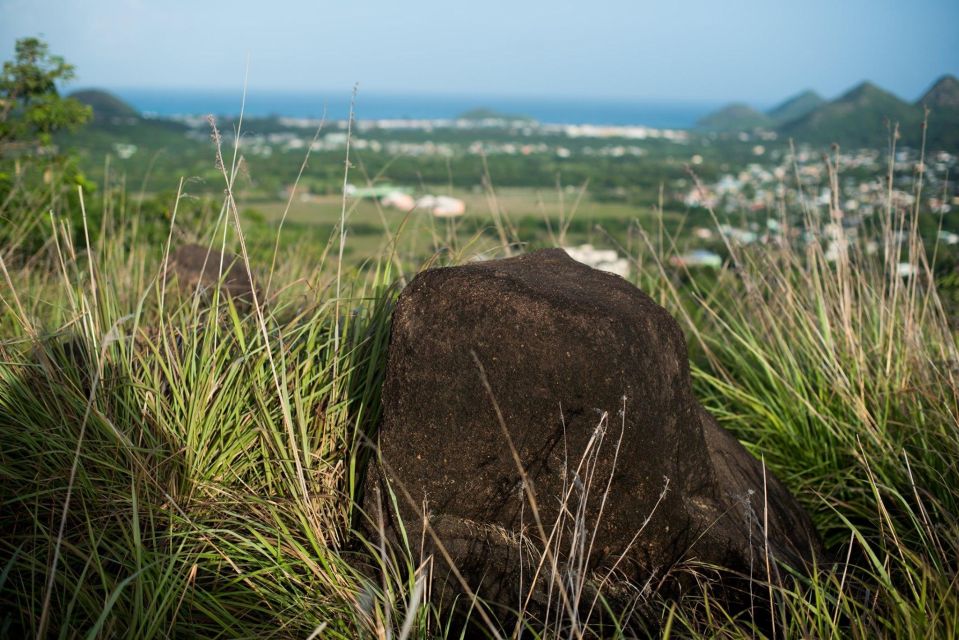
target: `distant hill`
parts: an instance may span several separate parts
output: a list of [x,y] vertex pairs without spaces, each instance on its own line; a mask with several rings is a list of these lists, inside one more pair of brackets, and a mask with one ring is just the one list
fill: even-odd
[[811,90],[807,90],[786,100],[765,112],[778,126],[798,119],[806,115],[827,102],[820,95]]
[[932,87],[916,102],[918,106],[924,105],[934,110],[939,109],[959,109],[959,79],[952,75],[945,75],[936,81]]
[[881,147],[888,141],[889,132],[888,125],[899,122],[902,143],[915,146],[921,137],[921,110],[871,83],[864,82],[836,99],[821,105],[800,118],[786,123],[779,128],[780,132],[802,142],[828,144],[834,142],[846,147]]
[[72,132],[62,132],[57,135],[58,143],[77,150],[81,158],[102,158],[105,154],[115,155],[126,153],[121,158],[129,157],[140,149],[196,149],[196,142],[188,140],[184,135],[188,130],[187,125],[171,119],[155,118],[144,118],[135,108],[109,92],[95,89],[73,91],[69,96],[92,108],[94,117],[88,125]]
[[939,79],[916,103],[920,109],[924,107],[929,109],[927,137],[927,146],[954,152],[959,152],[959,79],[951,75],[946,75]]
[[73,92],[69,96],[92,108],[94,123],[127,123],[131,124],[141,119],[140,113],[130,105],[114,95],[106,91],[97,89],[86,89]]
[[696,124],[696,128],[704,131],[719,132],[729,132],[746,131],[758,128],[770,127],[773,123],[770,117],[745,104],[739,103],[733,103],[700,119]]

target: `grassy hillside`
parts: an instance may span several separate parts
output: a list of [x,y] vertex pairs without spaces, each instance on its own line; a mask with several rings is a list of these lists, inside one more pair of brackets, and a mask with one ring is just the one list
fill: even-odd
[[774,124],[778,126],[798,119],[808,114],[826,102],[820,95],[809,89],[786,100],[767,111],[766,114],[773,120]]
[[898,122],[901,138],[906,145],[918,146],[920,138],[921,110],[871,83],[864,82],[838,98],[781,127],[780,132],[802,142],[825,144],[837,143],[845,147],[880,147],[887,143],[893,126]]
[[122,122],[130,123],[138,120],[142,117],[137,110],[111,93],[95,89],[76,90],[68,96],[92,108],[94,121],[101,123]]
[[936,81],[930,88],[916,103],[921,106],[926,106],[933,110],[959,109],[959,79],[952,75],[947,74]]
[[[423,217],[385,233],[376,259],[347,262],[349,207],[325,239],[314,240],[289,229],[252,233],[233,196],[237,175],[221,160],[222,206],[194,211],[194,199],[180,189],[160,230],[137,215],[136,202],[119,189],[103,192],[99,223],[86,229],[73,201],[56,199],[48,243],[32,258],[7,245],[0,250],[0,531],[0,635],[11,637],[410,638],[458,637],[449,612],[428,605],[430,563],[423,563],[414,540],[404,549],[361,538],[350,527],[369,452],[363,445],[375,433],[391,306],[398,289],[424,266],[463,263],[479,253],[491,258],[522,248],[522,227],[490,199],[487,226],[465,240],[434,226],[427,246],[403,249]],[[756,627],[745,613],[724,612],[708,595],[710,581],[703,567],[693,574],[703,588],[675,603],[662,601],[654,585],[635,594],[635,607],[607,614],[605,632],[618,638],[648,632],[667,637],[956,637],[959,626],[959,377],[959,355],[918,228],[925,195],[919,189],[915,209],[894,198],[875,222],[879,251],[852,239],[833,261],[827,259],[826,207],[804,201],[793,204],[784,217],[808,243],[729,244],[728,265],[710,277],[669,265],[681,245],[653,217],[633,230],[633,280],[678,317],[689,341],[696,392],[712,413],[789,486],[812,515],[833,560],[808,582],[754,585],[775,603],[772,627]],[[194,239],[235,249],[263,287],[258,306],[244,311],[215,296],[210,307],[193,291],[180,289],[164,269],[171,244]],[[542,620],[527,619],[524,637],[587,637],[596,620],[585,606]],[[555,583],[566,589],[571,577],[559,568]],[[510,638],[515,628],[494,628],[490,635]],[[8,217],[38,215],[33,211],[3,211]],[[903,278],[903,263],[916,275]]]
[[798,143],[826,146],[836,143],[847,149],[869,149],[888,145],[893,128],[898,125],[899,145],[917,148],[923,143],[922,123],[925,115],[924,108],[929,108],[928,127],[925,132],[925,142],[928,149],[955,153],[959,148],[959,80],[949,75],[941,78],[913,105],[869,82],[862,83],[832,101],[827,101],[812,91],[805,91],[762,113],[745,104],[732,104],[700,120],[696,125],[699,131],[726,133],[747,132],[758,128],[778,131],[781,137],[793,139]]
[[959,154],[959,80],[954,76],[948,75],[939,79],[917,102],[918,107],[928,108],[929,112],[928,120],[929,122],[927,136],[932,140],[939,142],[944,149]]
[[699,120],[696,124],[696,128],[703,131],[716,132],[727,132],[746,131],[771,125],[772,121],[768,116],[743,103],[735,103],[727,106]]

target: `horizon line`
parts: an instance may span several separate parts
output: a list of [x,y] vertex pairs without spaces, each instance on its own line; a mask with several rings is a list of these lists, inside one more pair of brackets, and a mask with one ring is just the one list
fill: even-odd
[[[938,82],[949,77],[956,78],[955,74],[944,72],[937,75],[919,95],[914,98],[905,97],[870,79],[863,79],[850,85],[833,96],[829,96],[811,87],[797,90],[785,96],[774,99],[762,99],[715,97],[672,97],[613,94],[594,94],[590,95],[557,93],[517,93],[493,91],[462,92],[458,91],[376,89],[364,91],[362,83],[354,83],[358,88],[357,96],[367,95],[376,97],[499,100],[528,100],[582,103],[638,103],[672,105],[726,106],[734,104],[745,104],[752,107],[772,108],[807,92],[813,92],[828,101],[834,100],[865,84],[873,85],[906,102],[913,103],[917,101]],[[71,82],[70,92],[86,90],[101,90],[111,92],[135,91],[150,92],[192,92],[218,94],[235,92],[239,99],[243,96],[273,94],[323,96],[329,99],[346,100],[352,96],[353,88],[334,89],[327,87],[304,89],[305,88],[232,86],[162,85],[152,86],[116,83],[106,84]]]

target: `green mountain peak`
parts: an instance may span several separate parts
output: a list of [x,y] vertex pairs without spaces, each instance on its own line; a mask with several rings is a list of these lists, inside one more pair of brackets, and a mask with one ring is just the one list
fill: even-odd
[[764,127],[768,127],[772,122],[766,114],[762,113],[743,103],[732,103],[700,119],[696,124],[696,128],[707,131],[722,132],[728,132],[741,131]]
[[817,92],[810,90],[806,90],[785,100],[766,112],[777,124],[783,124],[802,117],[826,102]]
[[95,122],[109,122],[138,120],[142,117],[136,109],[113,94],[107,91],[99,89],[81,89],[73,92],[68,96],[92,108]]
[[932,109],[959,109],[959,80],[954,75],[948,74],[938,79],[917,102],[918,105],[924,105]]

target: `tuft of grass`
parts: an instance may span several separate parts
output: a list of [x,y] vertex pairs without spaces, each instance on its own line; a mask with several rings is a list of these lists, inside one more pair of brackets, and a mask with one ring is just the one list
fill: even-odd
[[340,303],[349,311],[336,316],[329,278],[321,275],[299,284],[312,295],[296,294],[289,286],[308,259],[305,246],[274,275],[283,284],[257,315],[245,315],[219,294],[210,303],[164,279],[164,247],[147,246],[117,233],[96,247],[78,251],[65,228],[52,233],[54,259],[4,271],[2,322],[6,336],[0,347],[0,431],[5,445],[0,453],[0,527],[2,531],[0,628],[5,636],[248,637],[254,635],[307,636],[323,623],[325,637],[353,637],[363,621],[355,606],[364,581],[339,553],[348,537],[352,500],[364,462],[354,443],[375,425],[392,293],[390,264],[371,264],[346,280]]
[[[881,250],[870,255],[864,238],[849,237],[841,224],[837,165],[827,159],[834,200],[825,210],[780,211],[788,238],[790,225],[811,241],[799,246],[789,242],[757,247],[729,246],[731,260],[711,290],[661,287],[660,298],[686,320],[687,333],[700,356],[692,369],[698,394],[708,409],[793,490],[811,514],[835,560],[801,589],[772,585],[779,609],[773,634],[782,637],[955,637],[959,632],[959,398],[959,352],[917,229],[921,208],[903,209],[893,205],[891,168],[887,178],[889,195],[886,211],[869,229],[880,240]],[[691,634],[741,638],[756,631],[704,601],[674,611],[670,624]],[[827,260],[828,241],[839,246],[836,261]],[[908,264],[912,276],[901,276],[900,262]],[[914,194],[920,203],[921,174]]]

